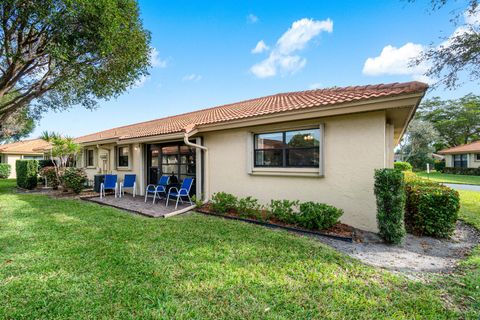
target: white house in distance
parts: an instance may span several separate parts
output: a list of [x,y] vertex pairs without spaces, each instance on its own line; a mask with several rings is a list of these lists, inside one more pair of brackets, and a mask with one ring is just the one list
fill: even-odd
[[11,168],[11,172],[9,178],[14,179],[16,178],[16,160],[29,159],[35,159],[37,160],[44,159],[43,152],[41,149],[46,147],[50,144],[41,139],[32,139],[8,144],[0,145],[0,163],[6,163],[10,164]]
[[442,150],[437,153],[445,155],[445,166],[448,167],[471,168],[480,168],[480,141],[476,141],[471,143]]

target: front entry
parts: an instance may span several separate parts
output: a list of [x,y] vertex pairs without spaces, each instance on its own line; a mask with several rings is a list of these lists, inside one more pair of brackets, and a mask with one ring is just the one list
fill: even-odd
[[[175,176],[179,181],[180,184],[184,178],[189,177],[196,178],[196,150],[195,148],[186,145],[178,142],[179,143],[159,144],[149,144],[146,149],[147,153],[147,180],[148,184],[156,184],[159,178],[163,175]],[[195,178],[191,191],[191,195],[195,195],[196,185],[196,180]]]

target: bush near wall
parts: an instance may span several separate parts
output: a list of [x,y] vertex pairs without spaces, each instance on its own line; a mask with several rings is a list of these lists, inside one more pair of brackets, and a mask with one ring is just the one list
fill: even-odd
[[377,219],[379,234],[387,243],[398,244],[402,242],[406,234],[404,219],[405,197],[405,190],[404,177],[402,172],[396,169],[390,169],[387,168],[375,170],[375,175],[374,192],[376,197],[377,209]]
[[401,171],[412,171],[413,168],[411,164],[407,162],[395,162],[394,164],[394,168]]
[[7,179],[10,175],[11,171],[11,167],[10,164],[4,163],[0,163],[0,179]]
[[17,186],[21,188],[28,189],[33,189],[37,186],[38,180],[38,160],[16,160],[16,166]]
[[434,182],[428,181],[424,179],[409,179],[406,184],[406,193],[405,222],[408,232],[421,236],[430,236],[444,238],[449,236],[454,232],[460,206],[460,198],[458,192],[452,189]]
[[87,176],[84,170],[81,168],[67,167],[69,168],[66,168],[61,178],[63,183],[66,188],[71,189],[74,193],[78,194],[83,190],[85,183],[87,180]]
[[45,177],[47,181],[47,186],[51,187],[55,190],[59,188],[58,187],[60,183],[57,176],[55,167],[51,166],[47,166],[47,167],[42,168],[40,172],[41,176]]
[[231,194],[220,192],[212,195],[211,208],[216,212],[221,214],[228,213],[235,213],[241,217],[253,219],[261,221],[269,221],[273,223],[283,223],[313,230],[319,230],[326,229],[336,224],[343,213],[343,210],[337,208],[323,203],[309,202],[300,203],[299,201],[283,200],[272,200],[269,206],[265,207],[259,204],[257,199],[251,197],[239,198]]
[[39,164],[39,168],[40,172],[43,168],[48,167],[54,167],[54,164],[52,160],[48,160],[44,159],[45,160],[38,160]]
[[443,169],[443,173],[453,174],[466,175],[479,175],[480,177],[480,168],[468,168],[450,167],[446,167]]
[[434,169],[438,172],[444,172],[444,171],[446,164],[444,160],[435,160],[434,165]]

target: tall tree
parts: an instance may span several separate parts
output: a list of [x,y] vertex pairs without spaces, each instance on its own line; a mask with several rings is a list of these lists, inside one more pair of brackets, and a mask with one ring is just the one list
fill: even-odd
[[401,152],[404,156],[406,161],[410,163],[416,169],[424,170],[427,163],[433,164],[433,160],[431,154],[434,150],[434,144],[438,139],[438,133],[430,122],[414,119],[409,125],[406,133],[403,139],[400,149]]
[[438,97],[426,100],[420,106],[416,116],[417,118],[431,123],[439,134],[439,139],[435,144],[436,150],[460,145],[472,142],[480,139],[480,96],[470,94],[461,98],[452,100],[442,100]]
[[[0,124],[11,115],[32,103],[34,114],[39,114],[49,109],[61,110],[77,104],[90,108],[95,107],[97,99],[107,99],[118,96],[142,76],[146,75],[149,64],[150,46],[150,33],[143,28],[136,0],[1,0],[0,7]],[[7,95],[14,96],[14,99],[1,99]]]
[[[12,142],[17,141],[27,136],[34,130],[35,126],[35,120],[30,113],[28,106],[26,106],[14,112],[5,120],[0,123],[0,144]],[[6,96],[2,99],[8,99],[10,96]]]
[[[425,74],[437,80],[437,84],[442,84],[451,89],[458,87],[460,85],[459,78],[459,74],[467,74],[471,80],[480,82],[480,9],[478,0],[468,0],[466,9],[460,14],[456,13],[452,19],[457,25],[461,15],[464,23],[456,28],[453,34],[448,37],[439,45],[432,45],[414,60],[413,64],[425,64],[431,66]],[[437,10],[445,6],[450,1],[446,0],[430,0],[433,10]],[[413,3],[416,0],[408,0]]]

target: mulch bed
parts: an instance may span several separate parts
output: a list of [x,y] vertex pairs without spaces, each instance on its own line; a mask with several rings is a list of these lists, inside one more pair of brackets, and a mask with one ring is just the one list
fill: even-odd
[[249,218],[240,217],[236,212],[230,212],[222,214],[214,212],[207,204],[202,207],[197,209],[195,211],[208,215],[246,222],[264,226],[271,228],[278,228],[299,233],[318,235],[332,238],[348,242],[358,241],[354,227],[342,223],[338,223],[328,229],[318,230],[311,230],[292,225],[276,220],[262,221]]

